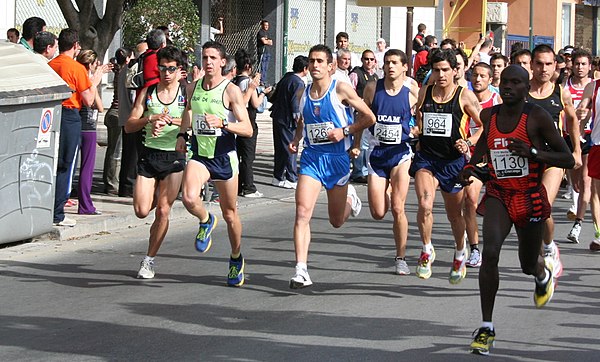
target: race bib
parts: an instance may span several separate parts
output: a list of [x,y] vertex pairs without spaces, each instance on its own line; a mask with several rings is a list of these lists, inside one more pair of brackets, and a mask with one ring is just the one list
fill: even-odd
[[306,124],[307,134],[309,140],[312,145],[319,145],[330,144],[333,142],[328,139],[328,132],[334,129],[333,122],[324,122],[322,123],[318,123]]
[[423,115],[423,133],[425,136],[444,137],[450,137],[452,128],[452,114],[442,113],[435,113],[425,112]]
[[195,135],[200,136],[218,137],[222,135],[222,128],[211,128],[205,119],[205,116],[201,114],[195,114],[192,124],[193,131]]
[[492,159],[492,163],[497,177],[499,179],[524,177],[529,175],[529,164],[527,159],[523,157],[514,155],[507,149],[502,149],[498,150],[490,150],[490,154]]
[[376,123],[374,129],[374,136],[379,142],[387,144],[400,144],[402,141],[402,125],[398,124],[386,124]]

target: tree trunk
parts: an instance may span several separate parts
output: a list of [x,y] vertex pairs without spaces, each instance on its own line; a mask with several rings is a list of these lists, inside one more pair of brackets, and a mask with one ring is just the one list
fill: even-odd
[[115,34],[121,27],[125,0],[106,0],[106,4],[104,16],[100,19],[93,0],[75,0],[79,10],[78,12],[71,0],[57,0],[60,8],[70,28],[72,28],[78,31],[81,45],[83,49],[93,49],[98,53],[99,59],[103,59],[106,52]]

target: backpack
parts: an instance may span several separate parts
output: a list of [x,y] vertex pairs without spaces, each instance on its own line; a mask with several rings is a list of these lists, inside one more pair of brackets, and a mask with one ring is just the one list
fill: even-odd
[[129,68],[127,69],[126,82],[126,87],[129,89],[139,89],[143,88],[145,84],[144,73],[144,60],[148,55],[153,54],[157,52],[156,50],[152,50],[152,51],[141,54],[138,58],[135,64],[134,64]]
[[423,65],[415,72],[415,80],[419,83],[417,84],[422,85],[429,72],[432,68],[430,64],[428,63]]

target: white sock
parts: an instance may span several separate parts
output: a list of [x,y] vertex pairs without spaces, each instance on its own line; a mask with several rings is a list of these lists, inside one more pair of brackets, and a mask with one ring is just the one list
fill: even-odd
[[299,262],[296,264],[296,268],[299,268],[305,271],[307,271],[307,265],[308,264]]
[[573,190],[572,193],[572,198],[574,207],[575,205],[575,210],[577,210],[579,195],[579,193]]
[[154,262],[155,257],[145,256],[144,261],[151,263],[155,263]]
[[459,261],[461,261],[465,258],[466,252],[464,245],[462,250],[455,250],[455,254],[454,258]]
[[432,243],[428,243],[423,245],[423,251],[428,254],[431,255],[433,252],[433,247]]
[[537,278],[537,276],[535,279],[538,284],[542,285],[547,283],[550,277],[550,274],[549,274],[547,269],[545,267],[544,269],[544,275],[545,275],[543,280],[539,281]]
[[556,249],[556,245],[553,239],[549,244],[544,244],[544,250],[547,251],[554,251]]
[[493,331],[494,330],[493,323],[491,322],[487,322],[483,321],[481,327],[484,328],[488,328]]

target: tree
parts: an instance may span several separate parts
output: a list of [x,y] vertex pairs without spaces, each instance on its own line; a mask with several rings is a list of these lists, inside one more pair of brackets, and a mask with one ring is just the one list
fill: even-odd
[[98,54],[100,59],[102,59],[116,32],[121,28],[123,11],[127,0],[106,0],[106,5],[103,18],[99,17],[94,0],[74,0],[75,4],[70,0],[57,0],[59,6],[70,28],[76,29],[79,33],[80,42],[83,48],[95,50]]

